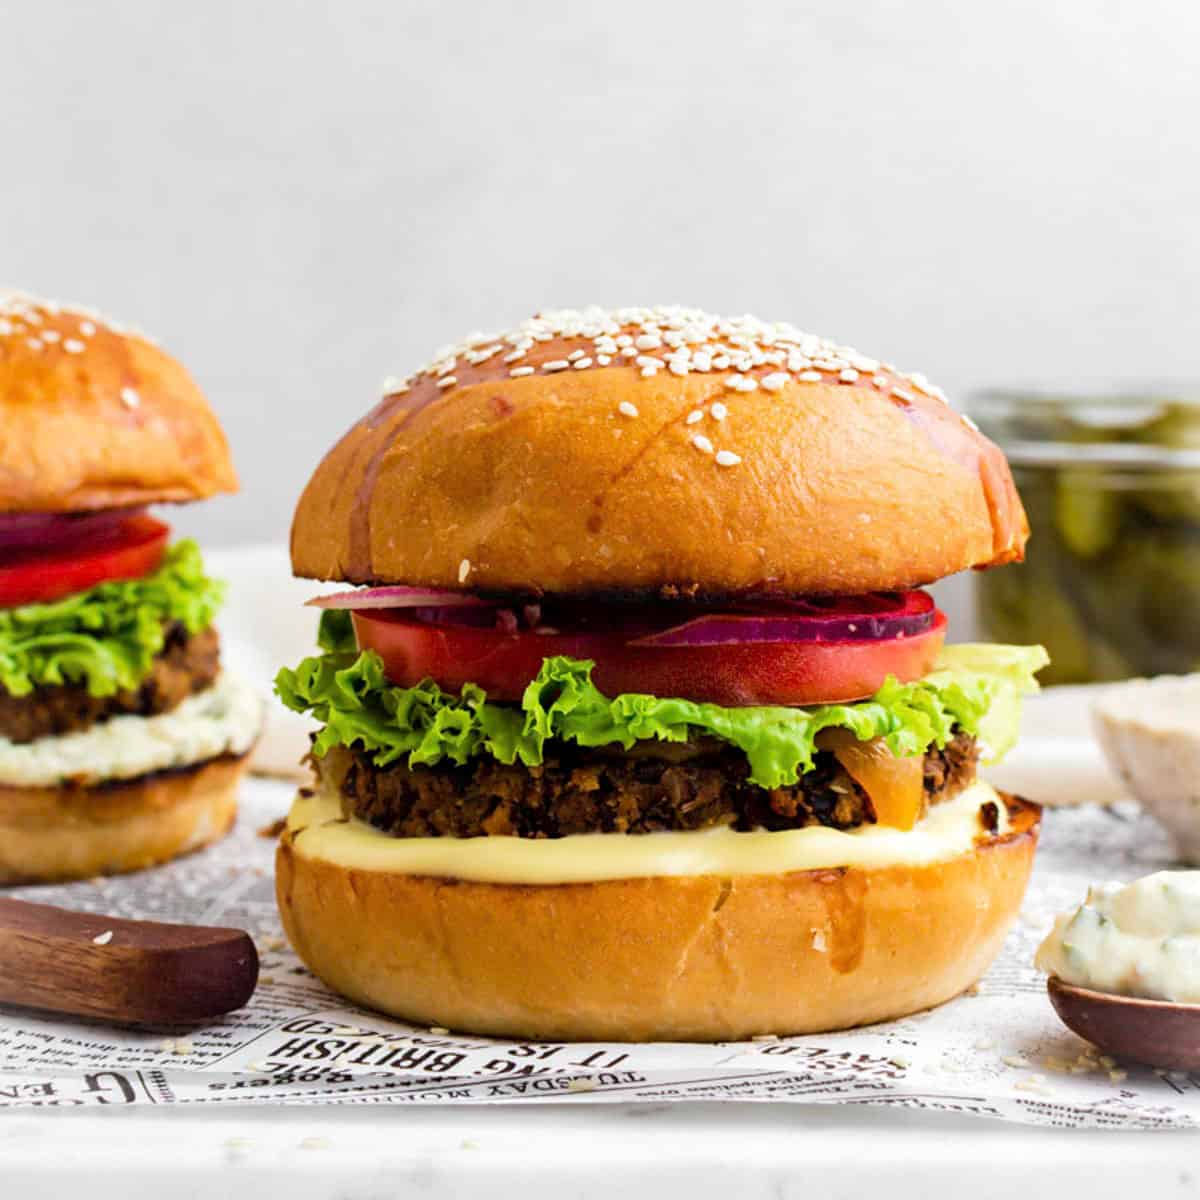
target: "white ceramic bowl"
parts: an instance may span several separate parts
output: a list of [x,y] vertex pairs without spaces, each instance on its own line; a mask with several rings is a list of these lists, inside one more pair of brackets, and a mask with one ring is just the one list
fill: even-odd
[[1134,680],[1107,688],[1092,704],[1092,718],[1097,737],[1112,768],[1118,773],[1129,793],[1172,834],[1181,858],[1193,865],[1200,864],[1200,674]]

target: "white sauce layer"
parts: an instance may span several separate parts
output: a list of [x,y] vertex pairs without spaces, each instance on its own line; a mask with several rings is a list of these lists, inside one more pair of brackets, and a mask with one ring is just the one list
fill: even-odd
[[251,749],[263,721],[263,701],[255,689],[232,674],[222,673],[212,687],[191,697],[169,712],[152,716],[123,715],[95,725],[84,731],[17,744],[0,737],[0,784],[27,787],[52,786],[74,779],[87,783],[110,779],[128,779],[168,768],[188,766],[228,753],[239,755]]
[[395,838],[355,819],[344,820],[337,794],[297,795],[287,821],[297,854],[348,868],[499,883],[552,884],[663,876],[746,875],[855,866],[923,865],[965,854],[984,833],[979,813],[984,802],[997,804],[1001,832],[1008,827],[1006,808],[989,785],[979,781],[952,800],[936,805],[912,831],[871,825],[846,832],[817,826],[798,830],[737,832],[725,827],[699,831],[638,834],[578,834],[556,839],[528,839],[511,836],[464,838]]
[[1058,917],[1053,930],[1037,951],[1036,965],[1043,971],[1074,985],[1102,992],[1184,1003],[1200,1003],[1200,871],[1165,871],[1149,875],[1129,885],[1111,883],[1092,887],[1083,905]]

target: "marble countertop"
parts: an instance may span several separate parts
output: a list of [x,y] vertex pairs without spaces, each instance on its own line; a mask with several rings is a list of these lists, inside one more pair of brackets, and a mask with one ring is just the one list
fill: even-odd
[[520,1108],[290,1109],[10,1113],[0,1120],[0,1179],[4,1196],[114,1200],[138,1194],[222,1200],[258,1189],[287,1189],[288,1200],[370,1200],[409,1196],[471,1200],[520,1194],[527,1200],[620,1196],[622,1200],[683,1195],[692,1200],[864,1195],[875,1188],[898,1199],[969,1195],[976,1200],[1084,1186],[1091,1200],[1124,1200],[1136,1190],[1149,1191],[1159,1200],[1200,1192],[1200,1135],[1193,1133],[1121,1133],[1027,1128],[947,1115],[884,1109],[757,1104],[698,1104]]

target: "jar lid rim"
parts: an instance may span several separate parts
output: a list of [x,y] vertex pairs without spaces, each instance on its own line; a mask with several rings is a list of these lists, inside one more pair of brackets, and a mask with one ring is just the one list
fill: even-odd
[[1200,470],[1200,449],[1172,448],[1157,445],[1123,442],[1100,442],[1082,443],[1020,440],[1003,444],[1006,457],[1014,465],[1073,466],[1108,466],[1161,469]]

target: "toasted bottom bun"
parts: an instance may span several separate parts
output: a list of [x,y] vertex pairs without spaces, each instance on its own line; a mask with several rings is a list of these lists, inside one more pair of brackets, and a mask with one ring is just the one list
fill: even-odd
[[248,758],[244,756],[222,756],[196,765],[92,787],[28,788],[0,786],[0,884],[61,881],[137,870],[167,861],[216,841],[230,829],[236,814],[237,785]]
[[481,1034],[542,1040],[736,1040],[759,1034],[797,1034],[834,1030],[894,1018],[942,1003],[972,985],[992,962],[1018,910],[1032,866],[1041,810],[1010,797],[1008,831],[976,842],[974,850],[921,866],[856,867],[765,875],[660,877],[549,885],[482,883],[346,867],[301,853],[286,831],[277,850],[277,896],[286,933],[302,960],[328,985],[359,1003],[411,1021]]

